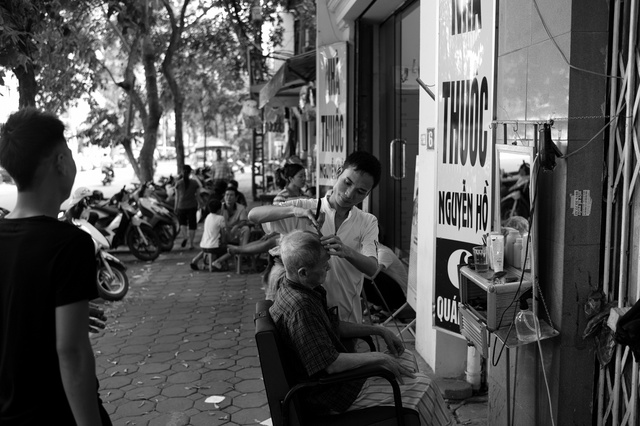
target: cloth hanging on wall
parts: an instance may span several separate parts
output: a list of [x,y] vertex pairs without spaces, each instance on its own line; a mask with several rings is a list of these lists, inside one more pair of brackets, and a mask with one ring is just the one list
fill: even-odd
[[273,132],[280,133],[284,132],[285,107],[277,107],[265,106],[264,108],[265,130],[268,132]]
[[244,125],[247,129],[262,129],[262,121],[260,117],[260,111],[257,107],[257,100],[248,99],[243,102],[243,106],[239,115],[238,118]]

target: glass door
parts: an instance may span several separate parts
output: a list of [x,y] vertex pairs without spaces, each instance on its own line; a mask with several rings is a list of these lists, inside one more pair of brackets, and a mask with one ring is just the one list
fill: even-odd
[[400,253],[400,257],[408,260],[410,245],[414,189],[419,139],[419,86],[416,80],[419,76],[420,52],[420,35],[419,2],[414,2],[386,21],[380,28],[381,100],[381,140],[380,157],[385,175],[381,181],[381,198],[388,201],[380,208],[381,241]]

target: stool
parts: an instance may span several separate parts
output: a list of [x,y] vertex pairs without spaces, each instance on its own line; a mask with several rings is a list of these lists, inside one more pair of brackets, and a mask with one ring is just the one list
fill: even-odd
[[203,260],[205,265],[208,265],[209,272],[212,272],[213,263],[214,261],[213,254],[211,253],[207,253],[205,252],[203,256]]
[[246,256],[242,254],[236,254],[235,256],[236,268],[236,272],[237,274],[241,274],[241,265],[243,256]]
[[243,254],[236,254],[235,256],[236,268],[236,272],[237,274],[241,274],[241,268],[242,262],[244,257],[250,258],[251,262],[251,268],[256,271],[256,263],[258,256],[259,255]]

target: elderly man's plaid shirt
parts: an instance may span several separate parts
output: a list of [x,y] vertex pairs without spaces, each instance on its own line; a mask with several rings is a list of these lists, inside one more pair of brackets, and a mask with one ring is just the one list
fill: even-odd
[[[313,290],[288,280],[284,280],[280,286],[274,303],[270,309],[270,313],[280,334],[287,345],[295,351],[301,364],[296,366],[298,372],[313,378],[326,374],[325,369],[335,361],[341,352],[346,353],[347,351],[340,341],[337,331],[339,321],[335,309],[329,310],[326,301],[326,291],[320,285]],[[319,386],[311,389],[305,400],[310,409],[317,412],[326,412],[331,411],[342,412],[349,408],[359,393],[365,380],[356,381],[328,386]]]

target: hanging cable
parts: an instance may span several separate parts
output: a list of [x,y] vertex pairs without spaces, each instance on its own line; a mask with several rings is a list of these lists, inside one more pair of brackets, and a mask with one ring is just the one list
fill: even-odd
[[611,78],[621,79],[623,77],[596,72],[572,65],[552,35],[542,15],[536,0],[533,0],[533,4],[545,30],[549,38],[552,42],[561,55],[562,57],[569,67],[575,70],[584,72],[604,77]]
[[[514,309],[509,328],[505,337],[497,359],[495,356],[495,350],[497,343],[497,336],[494,335],[494,343],[492,351],[492,358],[491,362],[493,367],[496,367],[500,359],[505,346],[514,324],[517,311]],[[496,330],[500,330],[501,326],[505,314],[520,296],[521,288],[524,280],[525,272],[524,264],[522,266],[522,271],[521,273],[518,287],[514,293],[514,297],[507,307],[504,309],[496,326]],[[531,205],[528,221],[528,238],[525,251],[525,259],[528,255],[529,244],[531,237],[532,219],[535,212],[536,200],[537,202],[538,185],[535,185],[534,192],[534,196]],[[539,164],[536,170],[536,166],[538,163],[538,156],[536,156],[533,161],[532,168],[537,173],[536,180],[537,182],[540,170]],[[536,280],[532,277],[532,281]],[[534,285],[533,281],[532,286]]]

